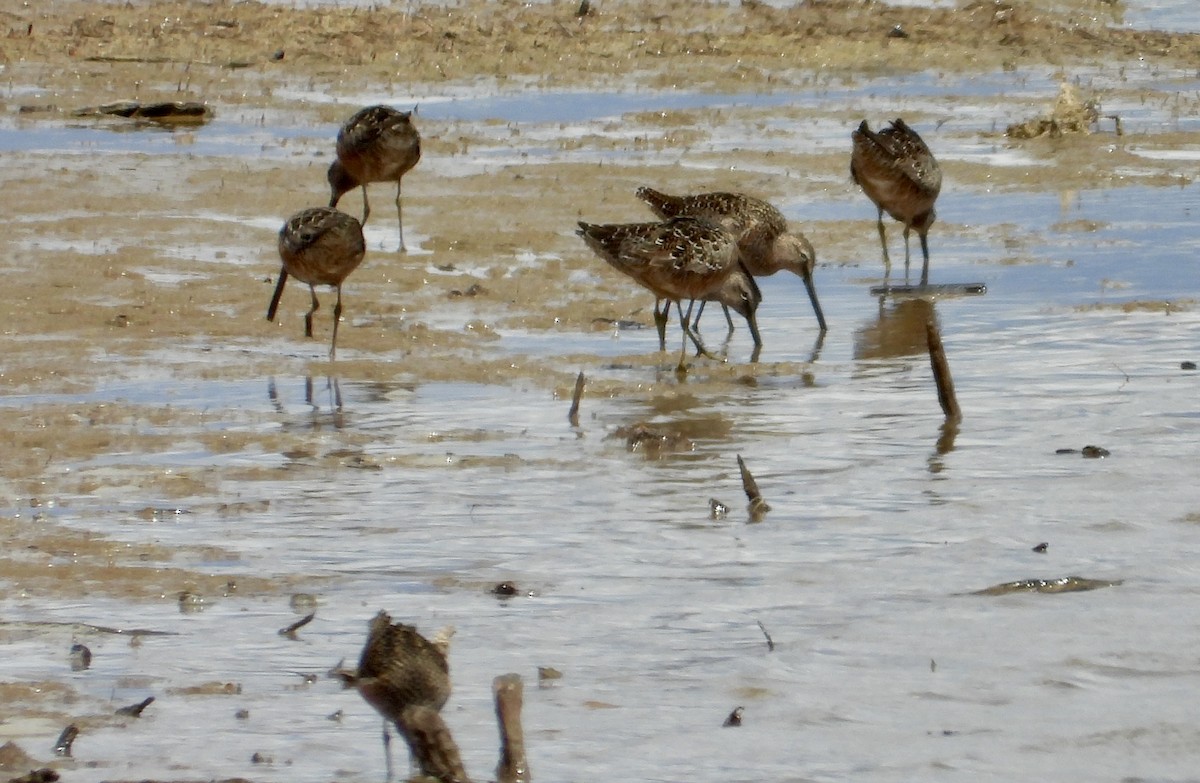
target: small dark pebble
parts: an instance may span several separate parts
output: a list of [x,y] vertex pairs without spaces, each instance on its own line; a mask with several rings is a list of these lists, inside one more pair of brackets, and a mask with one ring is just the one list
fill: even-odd
[[92,660],[92,654],[89,648],[82,644],[76,643],[70,648],[69,659],[72,671],[80,671],[88,669]]
[[553,667],[543,666],[537,667],[539,684],[547,681],[561,679],[563,676],[562,672]]
[[342,710],[338,710],[334,712],[327,716],[327,720],[335,722],[341,722],[344,716],[344,712]]
[[744,711],[744,707],[738,706],[728,715],[723,724],[723,727],[737,727],[742,725],[742,716]]
[[274,760],[272,756],[263,753],[255,752],[251,757],[251,764],[273,764]]
[[1032,551],[1039,553],[1045,553],[1048,549],[1048,542],[1042,542],[1032,547]]
[[909,34],[904,30],[900,24],[896,24],[888,33],[887,38],[899,38],[904,39],[909,38]]
[[235,719],[240,720],[246,720],[250,718],[250,713],[248,709],[243,708],[239,709],[235,712]]
[[280,61],[284,59],[285,53],[283,49],[278,49],[272,54],[271,59],[274,61]]
[[1087,445],[1081,451],[1081,453],[1084,458],[1092,458],[1090,459],[1102,458],[1110,456],[1110,452],[1106,449],[1102,447],[1091,445]]
[[1189,370],[1193,371],[1197,369],[1197,363],[1193,361],[1182,361],[1180,367],[1183,370]]
[[499,583],[493,587],[491,591],[493,595],[500,597],[511,597],[517,595],[518,589],[515,584],[509,581],[505,581]]

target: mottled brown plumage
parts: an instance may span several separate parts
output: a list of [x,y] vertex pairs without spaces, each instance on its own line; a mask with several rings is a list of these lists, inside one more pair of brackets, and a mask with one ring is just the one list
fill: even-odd
[[363,225],[367,222],[370,212],[367,190],[368,183],[393,181],[397,183],[396,204],[400,235],[399,252],[405,252],[401,206],[401,178],[418,163],[421,155],[420,136],[411,120],[412,112],[401,112],[386,106],[371,106],[360,110],[348,119],[339,130],[337,138],[337,158],[330,166],[327,176],[331,189],[330,207],[335,207],[343,194],[359,186],[363,194]]
[[882,215],[885,211],[894,219],[904,224],[906,279],[910,268],[909,233],[916,228],[920,239],[924,260],[921,283],[928,283],[929,256],[927,234],[936,217],[934,207],[942,185],[942,173],[939,165],[928,147],[918,134],[901,119],[897,119],[877,132],[870,130],[865,119],[852,134],[851,176],[878,208],[878,231],[883,249],[886,277],[891,270]]
[[[701,300],[718,292],[738,262],[739,254],[735,237],[718,224],[692,218],[675,218],[659,223],[598,225],[580,222],[578,233],[599,257],[652,292],[659,299],[673,300],[682,314],[681,301]],[[680,318],[685,337],[684,354],[688,337],[699,345],[687,322],[691,309],[690,304],[687,317]],[[686,370],[682,355],[678,369]]]
[[[413,626],[391,622],[391,616],[381,610],[369,623],[368,635],[356,671],[336,670],[345,684],[354,688],[387,721],[391,721],[409,746],[422,771],[450,783],[453,779],[466,780],[465,774],[455,777],[462,767],[457,748],[437,713],[450,697],[451,684],[445,650],[449,639],[441,642],[427,640]],[[386,721],[383,735],[389,780],[392,772]]]
[[361,263],[365,253],[365,245],[361,225],[356,218],[331,208],[315,207],[296,213],[281,228],[278,239],[278,249],[283,263],[267,314],[267,319],[273,321],[288,277],[293,277],[310,286],[312,306],[305,316],[305,335],[311,338],[313,314],[320,308],[314,286],[329,285],[337,290],[337,300],[335,304],[330,356],[335,357],[338,325],[342,312],[342,285],[347,276]]
[[690,196],[672,196],[647,187],[637,188],[637,197],[643,201],[661,218],[691,217],[718,223],[737,238],[739,251],[747,270],[756,277],[768,277],[781,270],[792,272],[802,279],[822,331],[826,331],[825,318],[813,279],[813,271],[816,267],[817,255],[809,239],[799,232],[788,231],[787,220],[780,211],[766,201],[739,193],[701,193]]

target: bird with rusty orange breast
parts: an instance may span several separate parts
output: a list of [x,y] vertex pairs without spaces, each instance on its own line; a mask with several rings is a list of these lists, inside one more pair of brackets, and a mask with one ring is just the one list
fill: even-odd
[[350,117],[340,128],[337,137],[337,158],[328,169],[327,178],[331,188],[330,207],[336,207],[342,195],[357,187],[361,187],[363,196],[363,225],[368,221],[370,211],[366,185],[373,182],[396,182],[397,189],[395,201],[400,232],[399,252],[405,252],[401,204],[401,186],[403,176],[417,164],[421,156],[420,135],[412,121],[412,112],[402,112],[387,106],[377,105],[363,108]]
[[278,238],[278,249],[282,262],[276,286],[267,313],[267,320],[273,321],[288,278],[293,277],[309,286],[312,306],[305,316],[305,335],[311,338],[313,316],[320,306],[314,289],[318,285],[333,286],[337,291],[330,351],[330,357],[335,359],[338,326],[342,312],[342,285],[347,276],[362,263],[365,253],[365,243],[361,225],[356,218],[334,209],[325,207],[316,207],[303,210],[291,216],[281,229]]
[[580,222],[578,233],[599,257],[649,290],[658,298],[675,302],[678,311],[683,315],[682,301],[689,301],[688,313],[680,317],[685,340],[677,370],[686,372],[685,356],[689,337],[700,348],[700,343],[688,325],[692,302],[702,300],[718,291],[736,266],[740,257],[735,237],[720,225],[706,220],[681,217],[656,223],[613,224],[603,225]]
[[801,232],[789,231],[787,220],[779,210],[768,202],[742,193],[716,192],[679,196],[672,196],[648,187],[639,187],[635,195],[662,218],[686,216],[719,223],[737,238],[741,259],[749,273],[757,277],[770,276],[782,270],[790,271],[802,278],[821,330],[826,332],[827,326],[817,294],[813,277],[816,261],[816,253],[811,243]]
[[922,286],[928,283],[929,253],[927,235],[936,217],[934,206],[942,185],[942,174],[940,166],[927,145],[915,130],[899,118],[878,131],[871,131],[865,119],[852,134],[851,176],[854,182],[858,184],[878,209],[878,231],[883,251],[886,278],[890,273],[890,259],[888,254],[883,215],[885,211],[894,219],[904,224],[906,279],[910,268],[909,234],[915,228],[920,239],[924,260],[921,280]]

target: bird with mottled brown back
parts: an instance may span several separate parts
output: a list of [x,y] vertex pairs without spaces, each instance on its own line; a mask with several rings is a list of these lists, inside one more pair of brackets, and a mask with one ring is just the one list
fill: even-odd
[[[658,298],[673,301],[682,314],[681,302],[702,299],[718,291],[738,262],[739,254],[735,237],[718,224],[692,218],[675,218],[659,223],[646,223],[599,225],[580,222],[578,233],[599,257],[652,292]],[[686,371],[684,359],[688,337],[699,346],[699,342],[688,326],[687,317],[680,318],[685,337],[678,371]]]
[[908,278],[910,263],[909,235],[913,228],[918,232],[924,258],[921,285],[928,284],[929,256],[927,234],[936,217],[934,206],[942,185],[941,167],[922,138],[900,118],[876,132],[870,130],[865,119],[852,134],[851,176],[876,206],[878,211],[878,231],[883,251],[885,278],[891,273],[883,217],[885,211],[894,219],[904,224],[905,254],[905,273]]
[[786,270],[798,275],[804,283],[821,331],[828,329],[817,295],[813,275],[815,268],[815,251],[809,241],[802,233],[789,231],[786,219],[778,209],[766,201],[740,193],[716,192],[682,196],[672,196],[648,187],[639,187],[635,194],[661,218],[691,217],[719,223],[736,237],[742,261],[751,275],[762,277]]
[[[436,716],[451,694],[451,684],[444,643],[427,640],[413,626],[392,622],[387,612],[381,610],[369,623],[368,638],[362,650],[357,671],[336,670],[344,683],[355,688],[366,701],[387,720],[393,723],[414,752],[414,756],[426,773],[425,764],[437,764],[441,769],[461,768],[456,747],[442,751],[435,744],[425,760],[415,751],[414,738],[427,737],[436,740],[445,725],[429,717],[429,711]],[[391,761],[386,723],[383,738],[388,769],[391,777]]]
[[418,163],[421,155],[420,136],[412,121],[412,112],[402,112],[386,106],[371,106],[362,109],[350,117],[339,130],[337,138],[337,159],[330,165],[327,176],[331,189],[330,207],[335,207],[344,193],[361,186],[363,197],[363,225],[368,221],[370,211],[366,185],[373,182],[396,182],[397,190],[395,199],[400,233],[399,252],[405,252],[401,205],[401,178]]
[[277,282],[267,313],[267,320],[273,321],[287,280],[289,276],[309,285],[312,306],[305,316],[305,335],[311,338],[313,315],[320,308],[314,286],[325,285],[335,287],[337,294],[334,315],[330,354],[331,358],[335,357],[338,326],[342,312],[342,285],[347,276],[359,266],[365,254],[365,243],[360,222],[353,217],[332,208],[316,207],[303,210],[291,216],[281,229],[278,238],[278,248],[282,263]]

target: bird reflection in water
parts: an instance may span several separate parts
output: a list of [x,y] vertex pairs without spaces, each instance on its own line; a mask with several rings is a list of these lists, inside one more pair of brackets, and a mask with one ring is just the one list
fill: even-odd
[[[311,375],[306,375],[304,380],[305,384],[305,402],[311,409],[311,426],[331,425],[334,429],[341,429],[346,426],[346,419],[338,376],[326,376],[324,389],[319,392],[316,391],[314,379]],[[268,397],[276,412],[284,415],[288,413],[280,396],[275,378],[271,376],[268,380]],[[322,394],[327,395],[327,400],[319,399]],[[323,406],[328,403],[328,410]]]

